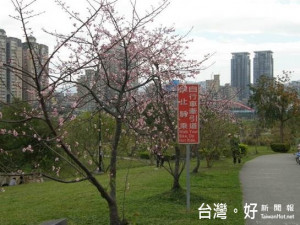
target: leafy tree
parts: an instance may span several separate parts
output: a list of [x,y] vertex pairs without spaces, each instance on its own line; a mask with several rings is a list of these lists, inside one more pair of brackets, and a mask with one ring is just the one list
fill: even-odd
[[[209,90],[201,94],[200,103],[200,143],[197,149],[200,149],[200,153],[205,157],[207,163],[207,167],[212,167],[214,160],[218,159],[221,154],[225,152],[228,147],[228,133],[235,133],[238,128],[238,122],[234,116],[234,115],[229,112],[230,101],[225,99],[215,99],[212,94],[213,93]],[[194,170],[194,172],[197,172],[197,166]]]
[[265,124],[269,126],[273,126],[277,122],[279,122],[280,136],[280,141],[284,143],[284,129],[286,122],[297,116],[299,116],[300,112],[300,101],[297,92],[293,89],[286,86],[285,87],[285,83],[289,81],[288,72],[284,72],[283,76],[277,79],[269,78],[265,76],[261,76],[261,77],[256,84],[250,87],[252,94],[249,99],[249,103],[256,108],[258,116]]
[[[40,139],[50,136],[50,132],[45,123],[38,118],[27,119],[23,112],[25,111],[34,111],[30,105],[24,102],[17,100],[15,102],[9,105],[4,105],[2,109],[2,119],[0,120],[1,130],[0,141],[1,155],[2,172],[13,172],[19,170],[30,170],[35,169],[38,165],[42,168],[46,168],[48,163],[53,161],[55,157],[54,153],[47,148]],[[26,151],[26,149],[30,149],[32,148],[36,149],[36,151]]]
[[[70,145],[72,149],[76,149],[76,153],[79,158],[89,158],[89,164],[98,165],[97,171],[103,172],[105,168],[103,168],[103,155],[111,153],[108,151],[110,144],[112,140],[114,130],[114,119],[104,113],[96,112],[97,113],[88,112],[83,112],[73,120],[68,122],[65,129],[67,132],[66,140]],[[101,149],[99,149],[100,142],[101,140]],[[101,159],[98,157],[102,157]],[[98,151],[101,150],[101,152]],[[101,154],[101,156],[98,155]]]

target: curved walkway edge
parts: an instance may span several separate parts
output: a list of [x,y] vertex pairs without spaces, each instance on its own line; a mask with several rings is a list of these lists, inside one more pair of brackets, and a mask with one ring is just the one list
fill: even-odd
[[273,155],[267,155],[258,157],[244,164],[244,165],[240,172],[240,178],[243,194],[244,213],[246,221],[246,225],[300,225],[300,166],[296,163],[294,154],[275,154]]

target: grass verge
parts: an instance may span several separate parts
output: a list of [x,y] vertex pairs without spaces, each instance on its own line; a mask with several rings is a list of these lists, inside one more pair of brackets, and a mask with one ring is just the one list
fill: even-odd
[[[151,225],[186,224],[216,224],[241,225],[245,223],[244,218],[242,202],[242,194],[239,181],[239,171],[243,164],[233,166],[231,158],[226,158],[215,162],[213,168],[205,168],[206,163],[202,161],[200,171],[196,174],[191,174],[191,208],[190,212],[186,212],[186,203],[185,184],[186,172],[183,173],[181,183],[183,189],[176,192],[170,191],[172,180],[171,176],[164,169],[146,165],[137,161],[126,161],[122,162],[122,168],[118,172],[118,199],[120,212],[120,216],[124,215],[133,224]],[[0,225],[35,225],[47,220],[62,218],[68,218],[68,225],[109,224],[108,211],[106,202],[102,199],[95,189],[89,182],[85,182],[74,184],[62,184],[50,181],[42,183],[28,184],[5,188],[5,192],[0,192]],[[227,203],[227,220],[222,220],[218,218],[213,219],[214,209],[214,203]],[[199,213],[198,209],[202,203],[208,204],[212,209],[211,213],[212,219],[203,219],[199,220]],[[247,156],[243,159],[243,163],[257,156],[271,153],[270,149],[259,147],[258,154],[254,154],[255,148],[250,148]],[[108,188],[108,174],[98,175],[98,179]],[[128,184],[124,185],[128,171]],[[237,213],[233,212],[236,208]],[[194,163],[192,160],[192,168]],[[129,171],[126,167],[130,167]]]

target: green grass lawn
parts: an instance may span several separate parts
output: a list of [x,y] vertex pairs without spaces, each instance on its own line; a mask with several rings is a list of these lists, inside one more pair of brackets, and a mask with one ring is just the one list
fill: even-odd
[[[183,225],[188,224],[220,224],[241,225],[245,223],[244,218],[242,202],[242,194],[239,179],[239,171],[242,165],[233,165],[231,158],[226,158],[215,162],[212,168],[205,168],[206,163],[202,160],[202,165],[198,174],[191,174],[191,208],[190,212],[186,212],[186,201],[185,190],[180,191],[175,193],[170,191],[172,179],[166,170],[156,168],[137,161],[128,161],[122,162],[122,168],[130,167],[128,179],[129,184],[124,196],[125,182],[128,169],[120,169],[118,172],[118,200],[120,212],[120,216],[124,215],[132,224],[152,224],[154,225],[179,224]],[[97,191],[89,182],[85,182],[74,184],[62,184],[50,181],[42,183],[27,184],[11,187],[5,187],[5,192],[0,193],[0,225],[37,225],[43,221],[48,220],[62,218],[67,218],[69,225],[109,224],[108,211],[106,202],[102,199]],[[212,218],[214,213],[214,203],[227,203],[227,220],[215,219],[203,219],[199,220],[199,213],[198,209],[202,203],[209,204],[212,209]],[[262,154],[271,154],[270,150],[266,148],[258,148],[259,154],[254,154],[254,148],[251,148],[247,156],[243,160],[244,162]],[[98,179],[107,186],[108,178],[108,174],[98,175]],[[181,186],[185,189],[185,170],[181,180]],[[239,212],[234,213],[235,207]]]

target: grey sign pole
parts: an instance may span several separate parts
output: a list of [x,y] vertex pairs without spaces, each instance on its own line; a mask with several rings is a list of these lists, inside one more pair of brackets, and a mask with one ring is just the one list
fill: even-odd
[[187,202],[186,203],[187,211],[190,211],[190,145],[188,145],[190,144],[186,145],[186,194],[187,200],[186,198]]

